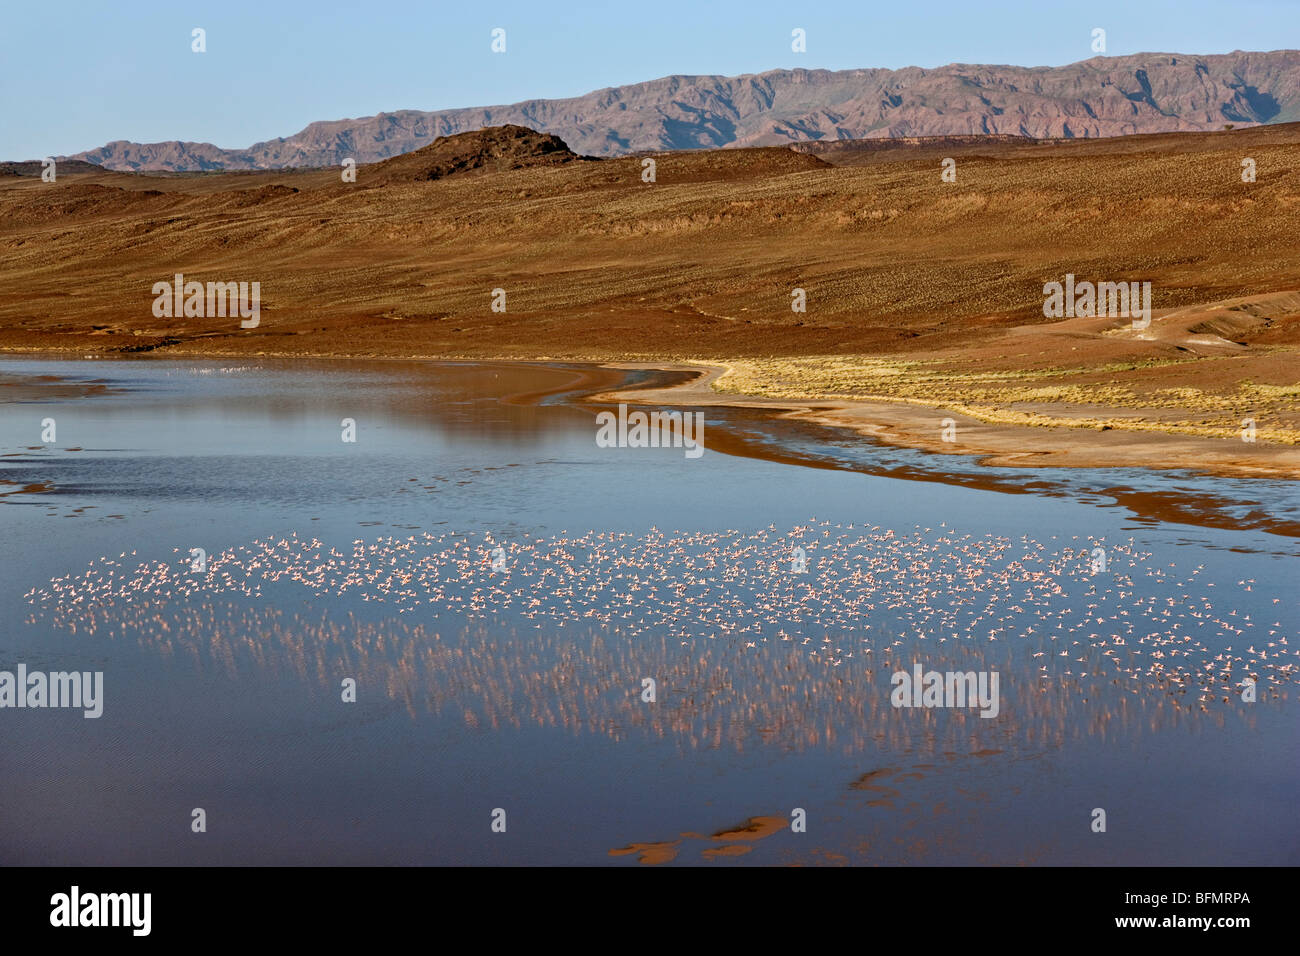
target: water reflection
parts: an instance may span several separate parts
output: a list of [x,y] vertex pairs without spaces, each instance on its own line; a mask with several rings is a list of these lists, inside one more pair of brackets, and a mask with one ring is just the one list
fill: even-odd
[[[1261,702],[1287,699],[1300,671],[1281,624],[1258,616],[1281,601],[1253,590],[1253,579],[1216,593],[1200,567],[1180,573],[1132,546],[1080,542],[1050,550],[1040,542],[921,529],[911,533],[820,523],[785,530],[571,534],[496,544],[490,536],[424,534],[355,541],[346,553],[313,537],[261,539],[214,556],[196,571],[189,557],[143,562],[125,553],[28,593],[40,617],[69,632],[129,639],[238,679],[274,680],[289,675],[329,690],[344,676],[357,676],[412,712],[455,713],[472,727],[541,726],[620,739],[636,734],[671,738],[685,748],[807,748],[920,747],[929,752],[1059,747],[1066,738],[1252,721],[1254,706],[1241,699],[1251,681]],[[890,676],[919,664],[926,670],[999,672],[1003,701],[994,720],[963,709],[894,709],[889,702]],[[653,706],[640,699],[641,677],[654,678],[662,696]],[[316,612],[291,611],[309,596]]]
[[[356,677],[362,700],[378,692],[415,718],[429,713],[454,719],[471,728],[490,730],[530,725],[622,741],[646,736],[672,740],[682,749],[831,749],[851,755],[875,749],[936,755],[1010,750],[1021,754],[1060,747],[1069,739],[1087,736],[1109,741],[1146,733],[1228,726],[1254,727],[1254,712],[1244,705],[1207,712],[1190,705],[1187,694],[1173,687],[1127,687],[1112,679],[1040,678],[1035,667],[1009,664],[977,644],[955,647],[940,658],[907,650],[890,663],[909,670],[914,663],[941,670],[1000,670],[1003,690],[1002,712],[992,721],[961,709],[895,709],[889,704],[889,679],[866,666],[832,668],[791,644],[773,644],[756,653],[719,643],[694,644],[650,636],[635,641],[582,626],[553,631],[521,628],[497,621],[465,624],[453,630],[395,620],[369,621],[351,614],[303,613],[206,600],[163,611],[149,607],[92,610],[67,628],[77,633],[135,643],[208,676],[270,684],[289,678],[315,685],[323,696],[338,695],[343,677]],[[643,702],[641,677],[657,680],[657,702]]]

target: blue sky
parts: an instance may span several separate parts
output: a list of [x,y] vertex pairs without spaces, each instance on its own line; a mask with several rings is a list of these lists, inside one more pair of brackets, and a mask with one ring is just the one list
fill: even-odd
[[[1300,0],[1065,2],[949,2],[945,0],[814,2],[626,0],[586,3],[299,2],[295,0],[216,2],[125,0],[44,4],[9,0],[0,19],[0,160],[74,153],[115,139],[207,141],[229,149],[296,132],[311,121],[363,116],[404,108],[431,109],[498,104],[539,97],[561,97],[675,73],[732,75],[787,67],[828,68],[937,66],[952,62],[1057,65],[1089,58],[1092,28],[1106,28],[1108,55],[1144,52],[1208,53],[1300,47]],[[792,53],[789,33],[797,26],[807,31],[807,53]],[[506,28],[507,54],[491,53],[491,29]],[[190,52],[193,27],[207,30],[207,53]]]

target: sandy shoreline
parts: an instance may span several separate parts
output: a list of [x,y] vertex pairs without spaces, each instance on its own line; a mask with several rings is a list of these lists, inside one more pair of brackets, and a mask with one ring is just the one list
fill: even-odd
[[[946,455],[975,457],[982,466],[1019,468],[1141,468],[1151,470],[1182,470],[1233,478],[1300,479],[1300,448],[1258,440],[1250,443],[1238,439],[1206,438],[1159,431],[1099,430],[1087,427],[1031,426],[985,422],[942,406],[903,401],[869,401],[828,397],[803,399],[773,398],[744,394],[717,387],[732,367],[716,362],[634,362],[586,361],[548,357],[423,355],[347,355],[298,351],[279,353],[220,352],[172,348],[155,355],[139,355],[138,360],[190,360],[401,361],[572,367],[576,377],[562,388],[541,393],[500,397],[511,402],[530,403],[565,392],[585,392],[587,403],[624,403],[647,406],[726,407],[763,411],[776,418],[846,429],[883,444]],[[623,387],[625,371],[677,373],[687,380],[644,387]],[[39,350],[0,348],[0,355],[67,360],[85,356],[84,350]],[[955,442],[943,440],[945,420],[955,423]],[[96,355],[86,363],[131,357]]]
[[[720,406],[765,409],[780,417],[848,429],[880,442],[934,453],[975,456],[984,465],[1006,467],[1134,468],[1191,470],[1225,477],[1300,478],[1300,449],[1288,446],[1152,432],[1056,427],[1029,427],[987,423],[941,407],[902,403],[831,399],[774,399],[731,393],[713,387],[729,369],[724,365],[618,363],[611,367],[631,369],[656,369],[696,373],[687,383],[648,389],[613,389],[593,399],[644,405]],[[956,442],[945,442],[941,436],[946,418],[956,423]]]

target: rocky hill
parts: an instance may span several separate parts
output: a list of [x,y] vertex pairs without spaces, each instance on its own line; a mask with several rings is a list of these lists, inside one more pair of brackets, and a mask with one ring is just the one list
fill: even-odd
[[495,172],[541,166],[555,166],[581,159],[558,137],[515,125],[506,125],[441,138],[412,152],[377,164],[366,173],[367,182],[430,181],[453,175],[480,172]]

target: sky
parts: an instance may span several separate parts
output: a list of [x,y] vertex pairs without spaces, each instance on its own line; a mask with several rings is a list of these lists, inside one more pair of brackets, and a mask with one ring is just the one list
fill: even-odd
[[[673,74],[744,74],[779,68],[838,69],[980,63],[1030,66],[1067,64],[1092,57],[1092,29],[1106,29],[1106,55],[1154,52],[1196,54],[1300,48],[1300,0],[1093,0],[1089,2],[952,2],[944,0],[814,2],[617,0],[589,3],[399,2],[119,0],[49,4],[6,0],[0,20],[0,161],[72,154],[115,140],[210,142],[229,149],[295,133],[312,121],[366,116],[385,111],[499,105],[526,99],[564,97]],[[806,53],[791,51],[791,30],[806,31]],[[192,52],[192,29],[206,30],[206,53]],[[492,53],[492,30],[505,29],[506,53]]]

